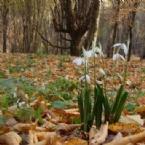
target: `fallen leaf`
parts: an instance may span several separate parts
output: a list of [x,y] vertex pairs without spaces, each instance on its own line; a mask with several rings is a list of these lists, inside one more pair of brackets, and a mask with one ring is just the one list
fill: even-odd
[[7,145],[20,145],[20,144],[22,140],[21,138],[17,133],[13,132],[9,132],[5,134],[0,136],[0,143],[3,143]]
[[[96,130],[96,132],[94,128],[93,127],[90,131],[90,135],[92,136],[89,141],[90,141],[89,144],[92,145],[96,145],[104,143],[108,135],[108,122],[105,124],[101,125],[100,130]],[[93,136],[94,134],[94,138]]]
[[142,117],[139,115],[127,115],[125,116],[121,116],[120,120],[119,121],[119,122],[126,123],[133,123],[143,126],[144,122],[144,120],[140,118]]
[[135,144],[140,141],[144,140],[145,136],[145,131],[134,135],[132,135],[125,137],[122,138],[117,140],[114,140],[109,143],[103,144],[106,145],[126,145],[130,144],[130,143],[134,145]]
[[77,138],[72,138],[70,139],[63,144],[65,145],[88,145],[87,141]]

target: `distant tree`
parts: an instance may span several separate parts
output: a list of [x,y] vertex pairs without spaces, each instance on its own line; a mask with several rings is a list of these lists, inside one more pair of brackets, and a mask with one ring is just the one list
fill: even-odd
[[107,50],[107,56],[110,57],[112,53],[112,47],[114,43],[115,45],[116,40],[118,27],[119,23],[120,6],[122,2],[122,0],[114,0],[116,1],[112,0],[113,12],[115,14],[114,17],[114,24],[112,28],[111,39],[109,39],[109,41],[107,45],[108,49]]
[[140,4],[140,0],[135,0],[131,1],[129,0],[129,2],[128,3],[131,8],[131,11],[129,12],[128,19],[129,20],[128,27],[128,38],[130,42],[129,45],[128,62],[130,60],[132,51],[133,44],[132,39],[133,41],[133,29],[136,15],[138,7]]
[[52,11],[53,17],[53,21],[54,27],[56,32],[63,33],[67,34],[69,37],[65,40],[70,42],[70,54],[73,55],[77,56],[80,55],[81,50],[82,46],[86,46],[84,47],[88,48],[91,42],[94,37],[94,34],[97,28],[97,18],[99,14],[101,0],[58,0],[58,2],[54,0],[55,2],[55,7]]
[[8,20],[9,6],[9,0],[1,0],[0,3],[0,9],[2,21],[2,27],[3,41],[3,52],[5,53],[7,50],[7,36],[8,24]]

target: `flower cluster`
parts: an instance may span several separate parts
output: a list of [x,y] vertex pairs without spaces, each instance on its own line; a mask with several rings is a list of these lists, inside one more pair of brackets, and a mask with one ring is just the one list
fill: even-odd
[[[96,37],[92,43],[92,48],[89,50],[85,50],[83,47],[83,53],[82,57],[78,57],[73,60],[74,61],[72,62],[78,66],[84,65],[84,74],[79,79],[80,82],[84,82],[84,85],[81,84],[81,88],[78,97],[78,106],[80,113],[80,119],[82,124],[82,129],[85,131],[89,131],[89,130],[94,123],[95,122],[97,128],[98,128],[105,122],[114,123],[118,121],[120,117],[123,110],[123,107],[125,103],[129,93],[124,90],[125,83],[122,84],[119,88],[116,94],[115,99],[115,100],[111,102],[109,101],[109,97],[107,93],[107,74],[104,67],[104,59],[103,61],[104,56],[101,45],[97,46],[96,45]],[[113,61],[118,62],[118,60],[123,60],[126,62],[123,64],[127,64],[127,63],[126,59],[128,54],[128,50],[127,46],[123,43],[118,43],[113,45],[114,50],[113,53]],[[91,79],[89,75],[89,68],[93,68],[94,79],[94,83],[95,84],[91,85]],[[124,83],[125,81],[126,79],[127,65],[125,65],[124,69]],[[124,54],[124,56],[120,54],[120,50],[123,50]],[[96,65],[97,67],[97,72],[99,76],[100,77],[96,77]],[[98,63],[95,62],[97,61],[102,63],[103,64],[98,66]],[[89,62],[93,62],[93,66],[89,64]],[[91,61],[88,60],[92,57]],[[112,65],[115,66],[117,65]]]
[[[113,53],[113,61],[122,60],[126,61],[125,60],[125,59],[128,55],[128,47],[123,43],[117,43],[113,45],[114,50]],[[119,55],[120,50],[123,50],[125,57],[120,54]]]
[[[101,44],[98,48],[98,46],[96,46],[96,38],[95,38],[92,44],[92,49],[89,50],[85,50],[83,47],[83,57],[78,57],[73,60],[73,63],[77,65],[78,66],[85,65],[85,69],[88,70],[88,62],[90,58],[93,58],[104,57],[104,53],[103,52]],[[88,71],[85,71],[85,74],[81,77],[80,77],[79,81],[83,81],[81,82],[87,81],[87,83],[90,83],[90,79],[91,81],[89,74],[88,76]],[[105,75],[105,71],[101,68],[100,67],[99,72],[100,74],[104,76]]]

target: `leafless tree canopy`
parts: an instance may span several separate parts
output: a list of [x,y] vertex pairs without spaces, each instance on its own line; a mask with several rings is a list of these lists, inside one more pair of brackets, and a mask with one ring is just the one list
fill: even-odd
[[145,50],[144,46],[145,38],[144,22],[145,18],[145,0],[0,0],[0,50],[3,52],[35,52],[39,50],[44,51],[48,53],[69,53],[72,55],[79,55],[83,46],[87,49],[89,49],[94,36],[97,36],[98,42],[102,43],[104,51],[111,57],[112,50],[111,48],[114,43],[118,42],[122,42],[126,43],[129,39],[129,47],[130,53],[140,54],[143,58],[145,55]]

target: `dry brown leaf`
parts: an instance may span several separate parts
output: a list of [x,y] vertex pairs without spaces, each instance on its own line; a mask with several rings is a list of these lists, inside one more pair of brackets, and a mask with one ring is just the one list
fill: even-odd
[[67,132],[69,133],[77,128],[78,128],[82,125],[78,124],[69,124],[63,123],[59,123],[57,127],[57,131],[64,132],[68,133]]
[[65,145],[88,145],[88,142],[84,140],[77,138],[74,138],[70,139],[63,144]]
[[64,110],[67,115],[69,115],[76,116],[76,117],[80,116],[80,114],[78,108],[70,108],[72,109],[68,109]]
[[[92,136],[90,140],[89,139],[90,143],[89,141],[90,144],[91,145],[96,145],[104,143],[108,135],[108,122],[105,124],[101,125],[101,126],[100,130],[97,130],[91,129],[91,133],[90,131],[91,136]],[[93,136],[94,134],[94,138]]]
[[7,120],[6,123],[7,126],[13,126],[17,124],[18,122],[13,118],[11,118]]
[[54,131],[56,128],[56,124],[55,124],[50,121],[46,121],[43,125],[43,127],[47,129],[49,131]]
[[142,130],[137,124],[129,123],[128,124],[122,123],[116,123],[114,124],[110,124],[109,127],[109,131],[114,132],[112,133],[116,133],[120,132],[126,135],[131,134],[137,133],[142,131]]
[[29,132],[29,130],[35,130],[36,128],[36,123],[27,124],[23,123],[19,123],[15,125],[14,125],[13,129],[18,131],[19,132]]
[[[92,143],[92,139],[93,140],[95,135],[97,132],[97,130],[95,126],[94,126],[90,129],[89,136],[89,145],[94,145],[94,143]],[[97,145],[97,143],[95,144]]]
[[137,108],[136,108],[135,112],[141,115],[141,117],[145,117],[145,105],[142,106]]
[[104,144],[105,145],[126,145],[130,143],[134,144],[141,141],[145,139],[145,131],[134,135],[132,135],[125,137],[121,138],[123,139],[117,140],[113,140],[112,142]]
[[29,145],[31,145],[38,142],[38,139],[35,131],[31,130],[30,129],[28,137],[28,141]]
[[16,133],[14,132],[10,132],[8,133],[7,133],[3,135],[0,136],[0,143],[3,143],[7,145],[20,145],[21,140],[22,141],[21,137]]
[[47,132],[43,133],[45,132],[42,133],[38,132],[40,133],[36,133],[37,139],[40,140],[42,139],[42,141],[38,141],[37,143],[28,144],[31,145],[64,145],[62,144],[61,144],[61,140],[59,136],[54,132]]
[[142,120],[140,115],[124,115],[126,116],[121,116],[121,117],[119,121],[119,122],[126,123],[124,124],[132,123],[143,126],[144,123],[144,119],[143,118]]

